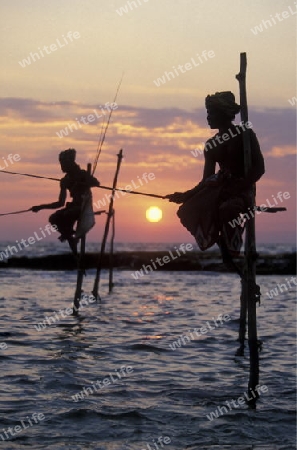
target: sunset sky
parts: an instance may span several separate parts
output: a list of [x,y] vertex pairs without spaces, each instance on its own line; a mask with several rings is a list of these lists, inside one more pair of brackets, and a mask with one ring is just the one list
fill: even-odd
[[[77,161],[84,169],[88,162],[94,163],[102,122],[101,114],[113,101],[118,83],[124,71],[122,83],[95,175],[103,185],[111,186],[119,150],[123,149],[124,155],[118,186],[124,187],[133,181],[139,191],[163,195],[191,188],[201,180],[204,162],[203,155],[192,156],[191,151],[201,146],[215,132],[207,126],[204,102],[206,95],[223,90],[231,90],[239,101],[239,89],[235,75],[239,70],[239,52],[247,52],[248,63],[247,84],[250,120],[260,142],[266,165],[266,173],[257,185],[257,205],[269,201],[280,192],[289,192],[291,198],[278,205],[288,207],[285,213],[257,215],[257,242],[295,243],[296,213],[296,27],[297,7],[294,1],[247,0],[109,0],[2,0],[0,6],[1,27],[0,124],[1,139],[0,168],[15,171],[60,178],[62,174],[58,161],[59,152],[73,146],[77,151]],[[121,242],[193,242],[193,238],[181,225],[176,215],[177,206],[167,201],[138,195],[127,194],[116,199],[116,241]],[[59,183],[0,173],[1,193],[1,213],[26,209],[37,204],[56,201],[59,191]],[[50,210],[0,218],[1,240],[25,239],[47,224]],[[147,222],[146,211],[150,206],[159,206],[163,212],[162,221],[155,223]],[[101,239],[105,218],[100,216],[88,239],[93,241]],[[94,202],[103,201],[108,190],[93,189]],[[155,174],[140,187],[139,179],[147,179],[145,174]],[[9,154],[20,156],[11,164],[7,158]],[[68,136],[59,137],[62,129],[67,130]]]

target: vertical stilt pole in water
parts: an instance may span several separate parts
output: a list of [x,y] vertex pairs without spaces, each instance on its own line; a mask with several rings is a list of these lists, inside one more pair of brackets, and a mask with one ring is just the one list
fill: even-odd
[[[250,355],[250,374],[248,387],[249,391],[252,390],[256,393],[255,389],[259,381],[259,366],[258,347],[257,332],[256,309],[256,303],[259,298],[259,289],[256,283],[256,256],[255,220],[253,216],[246,222],[245,250],[244,269],[244,273],[242,281],[241,306],[239,339],[243,349],[246,324],[246,310],[248,314],[248,340]],[[240,73],[235,77],[239,80],[240,94],[241,116],[244,125],[248,122],[248,113],[246,89],[246,65],[247,67],[246,53],[240,53]],[[251,157],[250,130],[245,128],[243,134],[245,174],[247,174],[251,167]],[[253,207],[255,204],[255,186],[254,185],[251,201]],[[252,403],[255,403],[254,395]]]
[[[85,252],[86,238],[86,234],[85,234],[81,237],[80,244],[80,252],[78,260],[78,265],[77,280],[76,289],[75,293],[74,300],[73,314],[76,315],[78,314],[78,310],[80,305],[80,301],[82,292],[82,288],[83,278],[85,274],[85,266],[84,268],[85,260]],[[88,164],[87,169],[88,173],[91,174],[91,164]]]
[[[246,329],[247,307],[247,298],[244,294],[243,296],[244,287],[243,282],[244,284],[243,278],[241,281],[242,285],[242,289],[240,299],[240,308],[239,329],[239,338],[240,346],[236,353],[239,356],[243,356],[244,354],[245,341]],[[244,270],[244,272],[244,278],[246,275]]]
[[111,293],[113,288],[113,261],[114,247],[115,227],[115,210],[113,210],[113,213],[111,218],[112,226],[112,230],[110,246],[109,263],[109,293]]
[[122,148],[118,155],[117,167],[116,170],[113,182],[112,191],[112,195],[110,200],[109,209],[105,226],[104,233],[101,246],[101,249],[98,261],[96,275],[93,288],[92,294],[97,300],[100,299],[99,292],[98,292],[103,257],[105,250],[106,243],[109,231],[110,221],[114,212],[113,207],[115,191],[117,185],[117,181],[121,163],[123,157],[123,153]]
[[80,301],[82,292],[82,284],[85,271],[84,268],[85,247],[86,239],[86,235],[81,236],[80,251],[78,262],[77,282],[74,300],[73,314],[76,315],[78,314],[78,310],[80,305]]

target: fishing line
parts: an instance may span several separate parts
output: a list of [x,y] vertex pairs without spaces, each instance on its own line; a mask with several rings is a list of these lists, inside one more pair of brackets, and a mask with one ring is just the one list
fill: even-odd
[[[110,121],[112,115],[113,109],[111,108],[108,118],[103,135],[101,141],[99,141],[99,146],[98,144],[97,152],[93,166],[92,176],[93,175],[94,175],[102,148],[103,144],[104,143],[107,131]],[[124,72],[123,72],[114,97],[113,103],[116,103],[117,96],[123,80]]]

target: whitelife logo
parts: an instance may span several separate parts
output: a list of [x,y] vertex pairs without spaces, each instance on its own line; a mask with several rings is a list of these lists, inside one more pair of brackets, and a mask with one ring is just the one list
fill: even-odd
[[218,144],[222,144],[227,141],[233,138],[234,137],[238,136],[248,129],[252,129],[253,125],[250,121],[245,122],[247,123],[242,122],[238,125],[235,125],[235,134],[231,128],[230,127],[225,134],[224,132],[221,136],[218,132],[214,137],[211,138],[205,143],[200,144],[200,148],[198,147],[193,150],[191,150],[191,154],[195,157],[199,155],[203,155],[204,151],[207,152],[207,151],[212,149],[218,145]]
[[57,50],[64,47],[75,40],[79,38],[80,38],[80,33],[76,31],[76,32],[69,31],[66,36],[66,38],[63,34],[61,41],[57,38],[55,42],[57,42],[49,45],[50,46],[43,46],[42,49],[38,46],[38,52],[32,53],[34,52],[30,52],[29,56],[21,61],[19,61],[20,66],[24,68],[27,66],[31,65],[32,62],[35,62]]
[[287,292],[288,290],[288,285],[290,289],[292,289],[291,282],[294,283],[295,287],[297,286],[297,277],[291,277],[291,279],[286,278],[286,284],[280,283],[282,284],[277,284],[277,287],[273,289],[270,290],[269,293],[267,291],[266,295],[271,299],[275,296],[279,295],[280,293]]
[[176,246],[174,247],[176,251],[177,256],[176,256],[170,251],[169,250],[168,255],[166,255],[161,258],[157,257],[154,262],[153,259],[150,260],[152,264],[148,264],[148,265],[143,264],[141,269],[131,274],[132,277],[136,280],[153,271],[158,269],[156,262],[160,267],[165,265],[181,256],[182,256],[181,251],[184,255],[186,251],[190,251],[194,250],[192,244],[186,244],[182,243],[181,245],[180,243],[179,250]]
[[79,118],[75,118],[76,122],[68,123],[66,127],[57,132],[56,131],[56,135],[60,138],[64,138],[62,137],[67,136],[74,131],[76,131],[81,128],[82,128],[82,124],[87,125],[93,122],[97,119],[99,119],[106,115],[104,108],[108,111],[114,110],[118,108],[118,106],[116,102],[111,103],[107,102],[106,102],[104,106],[100,105],[99,108],[101,108],[102,114],[98,114],[97,110],[93,109],[94,114],[89,114],[86,116],[82,116]]
[[[13,427],[8,427],[7,429],[3,429],[0,434],[2,441],[9,440],[13,437],[25,430],[37,424],[41,421],[45,419],[45,417],[43,413],[38,413],[34,412],[31,417],[31,420],[28,415],[25,419],[20,421],[21,425],[17,425]],[[28,422],[28,424],[25,423],[26,419]],[[34,423],[32,421],[33,419]]]
[[[261,23],[253,28],[251,28],[251,32],[255,35],[258,35],[258,33],[262,33],[265,30],[272,27],[278,23],[283,21],[283,20],[288,18],[293,15],[297,14],[297,3],[295,0],[293,10],[291,6],[288,6],[288,11],[286,11],[286,10],[281,13],[275,13],[273,17],[272,13],[270,16],[270,19],[263,19]],[[275,20],[277,18],[278,22]]]
[[[6,170],[4,169],[10,166],[8,165],[13,165],[15,161],[16,162],[17,162],[21,160],[21,158],[19,154],[10,154],[6,157],[2,157],[2,159],[4,162],[4,166],[3,168],[0,164],[0,170]],[[2,162],[1,163],[2,165]]]
[[[41,238],[35,230],[34,234],[34,238],[33,235],[26,239],[21,239],[20,243],[18,240],[15,241],[18,247],[14,246],[8,246],[7,245],[6,250],[0,252],[0,261],[2,261],[9,258],[9,253],[11,257],[12,255],[17,253],[30,245],[34,245],[36,242],[41,240],[51,235],[52,232],[56,232],[58,229],[56,225],[47,224],[43,230],[40,226],[40,229],[42,236]],[[28,244],[25,242],[28,241]]]
[[131,0],[133,1],[129,1],[124,5],[126,6],[121,6],[120,8],[116,10],[117,14],[121,16],[130,12],[142,5],[144,3],[146,3],[150,0],[134,0],[136,1]]
[[[150,181],[152,181],[156,178],[154,173],[151,173],[147,174],[146,172],[142,174],[141,179],[138,175],[136,183],[134,180],[131,180],[131,184],[127,185],[123,188],[118,188],[119,190],[115,191],[114,196],[117,200],[120,196],[124,196],[128,193],[133,190],[134,187],[135,191],[137,189]],[[98,210],[102,207],[106,207],[109,203],[111,199],[112,195],[113,194],[105,194],[104,198],[99,200],[95,202],[93,202],[94,209],[98,209]],[[123,189],[123,191],[122,191],[119,189]],[[138,181],[139,185],[137,182]]]
[[204,50],[200,56],[197,52],[198,57],[196,61],[193,56],[190,61],[190,62],[185,63],[184,65],[179,64],[177,67],[173,66],[173,71],[168,71],[170,72],[165,71],[163,76],[158,78],[152,82],[158,87],[162,85],[166,84],[166,82],[176,78],[177,77],[181,74],[183,74],[191,70],[195,67],[197,67],[215,56],[215,54],[213,50],[208,51]]
[[[265,385],[257,385],[255,388],[255,392],[252,388],[249,393],[251,396],[250,398],[247,392],[244,393],[244,397],[239,397],[236,402],[233,398],[230,402],[226,400],[225,402],[229,409],[229,411],[226,406],[218,406],[218,408],[214,411],[213,411],[206,415],[209,421],[213,421],[213,420],[218,418],[223,415],[228,413],[234,408],[238,408],[245,405],[247,401],[249,401],[253,400],[258,397],[261,393],[265,393],[268,392],[268,387]],[[229,404],[231,403],[232,405]]]
[[295,106],[297,103],[297,97],[293,96],[295,97],[293,97],[290,99],[288,99],[288,102],[292,105],[290,106]]
[[[256,206],[252,207],[253,211],[249,206],[248,211],[249,212],[243,213],[240,216],[233,220],[228,222],[231,227],[235,228],[236,224],[237,226],[241,226],[243,224],[244,220],[248,220],[255,217],[255,213],[260,214],[268,209],[268,207],[270,208],[274,207],[278,205],[278,201],[276,199],[274,195],[272,195],[273,201],[274,199],[274,204],[270,203],[269,199],[266,199],[266,204],[264,203],[259,206],[260,210],[258,211]],[[283,199],[286,200],[290,198],[290,193],[286,191],[286,192],[282,193],[281,190],[276,196],[279,200],[281,204],[283,201]]]
[[85,386],[80,392],[75,394],[71,396],[74,402],[77,402],[82,400],[86,397],[93,394],[99,390],[100,390],[123,379],[123,380],[134,371],[133,366],[127,366],[123,365],[119,370],[115,369],[114,373],[110,373],[107,377],[102,380],[98,380],[95,382],[93,382],[91,386]]

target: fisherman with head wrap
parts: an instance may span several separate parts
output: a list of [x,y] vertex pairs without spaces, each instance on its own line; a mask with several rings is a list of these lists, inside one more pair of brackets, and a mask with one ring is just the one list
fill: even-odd
[[[243,229],[240,221],[234,223],[234,219],[238,220],[251,204],[251,194],[254,183],[258,181],[265,172],[264,161],[257,138],[251,127],[251,123],[236,125],[232,123],[241,108],[236,104],[234,94],[228,91],[208,95],[205,100],[205,104],[207,111],[207,120],[211,129],[218,129],[218,133],[206,142],[204,150],[205,163],[203,177],[200,183],[192,189],[182,193],[176,192],[167,196],[170,201],[182,204],[177,213],[182,223],[191,233],[195,238],[201,250],[205,250],[216,243],[231,256],[238,256],[242,245],[242,235]],[[252,169],[245,175],[243,136],[244,132],[250,132]],[[219,167],[219,172],[215,173],[217,163]]]
[[57,209],[63,207],[65,204],[68,190],[73,201],[66,203],[66,207],[55,212],[49,218],[49,222],[57,227],[61,235],[59,238],[62,242],[67,240],[73,252],[76,254],[77,240],[74,236],[75,233],[74,226],[80,216],[84,199],[87,194],[91,195],[90,188],[101,185],[98,180],[80,167],[75,161],[76,155],[76,149],[68,149],[58,154],[62,172],[66,174],[60,181],[60,192],[58,201],[48,204],[44,204],[32,207],[32,212],[37,212],[43,209]]

